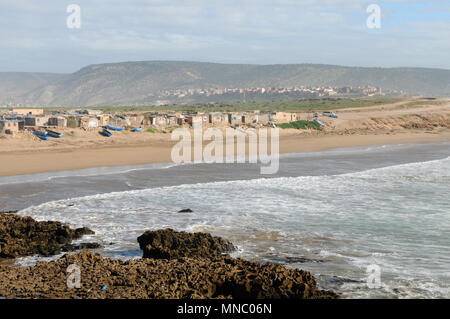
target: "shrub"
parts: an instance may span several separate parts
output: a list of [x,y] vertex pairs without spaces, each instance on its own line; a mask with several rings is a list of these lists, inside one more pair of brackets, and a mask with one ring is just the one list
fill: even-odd
[[277,124],[278,127],[285,129],[289,128],[300,129],[313,129],[320,130],[321,128],[321,126],[317,123],[313,121],[300,120],[298,121],[287,123]]

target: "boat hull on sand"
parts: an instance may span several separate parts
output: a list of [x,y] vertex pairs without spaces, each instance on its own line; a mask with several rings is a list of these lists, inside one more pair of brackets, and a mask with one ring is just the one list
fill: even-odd
[[109,125],[105,127],[107,128],[105,129],[116,131],[123,131],[123,128],[110,126]]
[[102,135],[106,137],[108,137],[112,136],[112,132],[111,134],[108,130],[104,129],[99,133]]

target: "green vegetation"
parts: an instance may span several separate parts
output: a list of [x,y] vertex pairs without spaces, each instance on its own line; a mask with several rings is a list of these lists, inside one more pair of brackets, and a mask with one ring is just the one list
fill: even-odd
[[277,126],[283,129],[291,128],[298,129],[312,129],[321,130],[321,126],[317,123],[313,121],[301,120],[289,123],[277,124]]
[[[365,107],[399,102],[403,100],[399,98],[354,98],[350,99],[334,98],[326,98],[322,99],[311,99],[288,101],[252,102],[242,103],[244,102],[228,103],[200,104],[180,105],[144,106],[112,106],[86,107],[80,109],[97,109],[106,112],[133,112],[142,111],[155,112],[170,111],[187,112],[191,111],[202,112],[238,112],[259,110],[263,112],[272,111],[291,111],[306,112],[324,110],[335,110],[344,108]],[[47,110],[61,110],[61,108],[47,108]]]
[[180,127],[177,126],[170,126],[166,128],[165,127],[164,132],[171,133],[176,129]]
[[396,109],[404,109],[420,107],[425,106],[436,106],[443,105],[446,103],[445,102],[441,100],[423,99],[424,100],[413,101],[405,103],[403,103],[397,106]]
[[169,126],[171,127],[166,127],[162,129],[153,128],[149,128],[145,130],[145,132],[152,133],[171,133],[176,129],[180,127],[174,126]]
[[346,108],[370,106],[392,103],[401,101],[403,99],[389,98],[369,98],[347,99],[338,98],[334,99],[327,98],[325,99],[312,99],[306,100],[284,101],[238,103],[227,106],[233,111],[251,110],[272,111],[307,111],[332,110]]

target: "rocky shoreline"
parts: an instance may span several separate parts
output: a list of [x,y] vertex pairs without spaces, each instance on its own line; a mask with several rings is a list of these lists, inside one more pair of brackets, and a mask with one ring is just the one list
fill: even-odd
[[[72,251],[76,249],[80,249],[82,245],[75,245],[69,244],[74,240],[79,239],[85,235],[94,234],[94,232],[88,228],[83,228],[73,229],[59,222],[52,221],[38,222],[30,217],[23,217],[10,212],[0,213],[0,258],[13,258],[34,255],[49,256],[58,254],[62,252]],[[95,243],[86,243],[87,248],[97,248],[100,246]]]
[[[99,298],[114,299],[137,298],[141,299],[156,298],[168,299],[255,298],[286,298],[297,299],[340,298],[335,292],[319,290],[312,274],[306,271],[288,268],[277,264],[263,264],[230,257],[227,253],[234,249],[233,244],[221,238],[202,233],[175,232],[172,228],[154,231],[147,231],[137,239],[143,254],[143,258],[125,261],[106,258],[91,251],[83,251],[76,254],[66,254],[58,260],[47,262],[39,262],[34,266],[21,267],[0,265],[0,297],[9,298]],[[21,256],[26,253],[33,256],[46,241],[52,247],[57,244],[60,248],[70,243],[68,237],[75,238],[88,230],[73,230],[57,222],[45,222],[46,224],[33,224],[32,219],[9,214],[14,220],[9,219],[9,225],[21,225],[17,229],[0,230],[0,248],[10,256]],[[67,284],[72,272],[67,268],[72,265],[80,270],[80,288],[69,288]],[[67,233],[66,240],[56,240],[53,236],[62,232]],[[26,232],[23,223],[31,226],[33,232]],[[28,243],[25,249],[19,249],[18,242]],[[5,225],[4,214],[0,214],[0,226]],[[29,240],[24,239],[28,234],[32,235]],[[37,235],[38,230],[42,230],[42,235]],[[33,244],[32,239],[40,239]],[[16,244],[8,247],[8,243]]]

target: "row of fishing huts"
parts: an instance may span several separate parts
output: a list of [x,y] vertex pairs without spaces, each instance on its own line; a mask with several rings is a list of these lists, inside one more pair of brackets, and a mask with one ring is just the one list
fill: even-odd
[[291,112],[210,112],[200,113],[196,112],[184,113],[178,112],[156,113],[132,114],[104,114],[99,111],[84,111],[75,112],[66,112],[62,114],[58,114],[46,115],[42,112],[22,114],[15,113],[3,116],[0,122],[0,133],[5,133],[6,129],[12,132],[23,130],[26,127],[81,128],[87,130],[103,127],[108,125],[120,127],[140,127],[145,126],[164,127],[188,125],[201,124],[204,126],[213,126],[228,125],[233,126],[257,124],[264,125],[271,123],[285,123],[295,121],[300,118],[300,114]]

